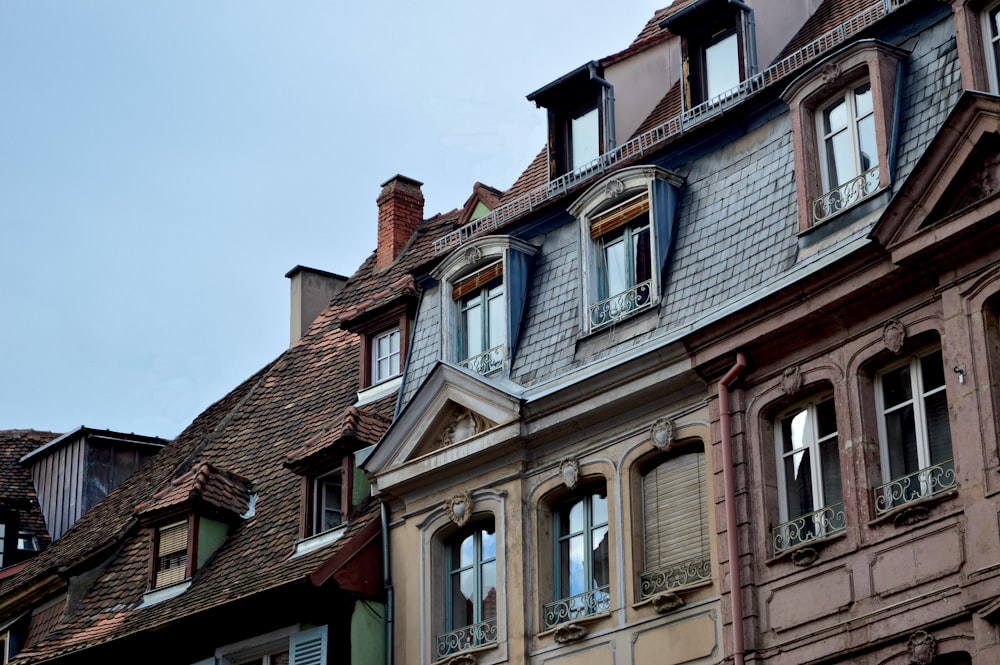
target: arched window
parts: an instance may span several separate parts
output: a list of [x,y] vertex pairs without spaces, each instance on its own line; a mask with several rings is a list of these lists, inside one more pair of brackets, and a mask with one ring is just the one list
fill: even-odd
[[491,520],[481,521],[462,529],[448,537],[445,542],[445,633],[437,635],[435,652],[437,659],[464,651],[495,643],[497,639],[497,548],[495,523]]

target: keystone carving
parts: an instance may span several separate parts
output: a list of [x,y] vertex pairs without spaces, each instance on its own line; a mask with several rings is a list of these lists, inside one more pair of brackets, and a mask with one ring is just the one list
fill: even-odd
[[445,663],[445,665],[477,665],[478,660],[474,654],[467,653],[457,655],[449,659]]
[[816,549],[809,547],[805,547],[792,552],[790,556],[791,562],[798,567],[805,567],[810,565],[816,561],[818,557],[818,553]]
[[659,614],[664,614],[672,611],[684,605],[683,599],[675,593],[667,591],[656,595],[652,598],[652,604],[655,610]]
[[605,186],[605,195],[610,198],[618,196],[624,192],[625,188],[624,182],[621,180],[616,178],[608,181]]
[[937,651],[937,646],[935,638],[923,630],[913,633],[910,637],[907,644],[907,649],[909,653],[909,662],[913,665],[929,665],[932,661]]
[[447,501],[445,509],[448,516],[454,523],[460,527],[468,523],[473,509],[473,502],[471,492],[467,492],[454,496]]
[[673,422],[665,418],[661,418],[654,422],[650,429],[650,435],[653,445],[659,449],[665,451],[669,451],[674,442],[675,434],[675,428]]
[[803,380],[799,368],[796,366],[785,369],[781,378],[781,387],[783,392],[789,396],[794,396],[802,389]]
[[482,260],[483,254],[481,249],[477,247],[468,247],[465,251],[463,257],[464,263],[467,265],[472,265],[477,263]]
[[579,481],[580,471],[578,462],[574,459],[566,459],[561,464],[559,470],[559,474],[564,485],[569,489],[574,489]]
[[822,68],[820,74],[821,80],[825,83],[829,83],[839,78],[841,71],[839,63],[834,62],[830,62]]
[[467,409],[461,409],[453,415],[439,436],[437,442],[439,447],[449,445],[469,438],[487,429],[489,424],[485,419]]
[[901,527],[910,526],[926,520],[930,517],[930,510],[925,506],[908,506],[901,509],[892,521],[896,527]]
[[894,354],[898,355],[901,351],[906,338],[906,333],[905,328],[902,323],[894,319],[889,321],[884,325],[883,332],[883,341],[886,348]]
[[575,641],[581,639],[587,635],[587,630],[581,625],[574,623],[568,623],[561,626],[554,631],[554,641],[561,644]]

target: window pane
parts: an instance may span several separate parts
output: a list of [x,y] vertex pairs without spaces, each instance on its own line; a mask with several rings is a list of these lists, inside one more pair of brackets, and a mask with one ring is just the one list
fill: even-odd
[[870,115],[858,122],[858,136],[860,152],[860,162],[861,173],[878,165],[878,157],[876,140],[874,115]]
[[572,120],[570,129],[571,141],[570,168],[575,169],[596,159],[600,154],[599,141],[598,110],[595,108]]
[[482,327],[482,310],[479,296],[469,302],[463,314],[465,355],[466,358],[474,356],[485,350],[482,345],[483,328]]
[[823,401],[816,405],[817,429],[818,438],[822,439],[837,432],[835,405],[833,398]]
[[609,584],[609,556],[608,527],[605,526],[593,531],[591,541],[592,553],[593,578],[591,581],[591,588],[598,588]]
[[733,33],[705,49],[705,65],[706,101],[711,99],[737,87],[740,82],[738,44],[737,35]]
[[496,618],[496,561],[483,564],[481,584],[482,592],[482,608],[480,620],[483,621]]
[[635,271],[634,284],[638,284],[650,279],[651,274],[650,234],[648,225],[633,234],[633,253],[635,265],[634,267]]
[[591,525],[597,526],[608,523],[608,511],[606,495],[599,494],[595,493],[591,498]]
[[787,500],[788,518],[794,518],[813,511],[812,475],[810,458],[808,450],[802,450],[785,458],[785,488]]
[[474,578],[472,570],[466,570],[453,574],[451,585],[452,590],[451,601],[452,606],[450,618],[451,622],[450,628],[454,629],[472,624],[474,620],[472,600],[473,596]]
[[497,558],[496,557],[496,537],[494,531],[483,530],[481,533],[482,545],[482,559],[485,561]]
[[[820,444],[820,466],[823,491],[823,504],[827,506],[843,501],[843,496],[839,452],[838,437],[833,437]],[[817,506],[818,509],[825,506]]]
[[823,111],[823,126],[824,136],[847,128],[847,114],[846,99],[842,98]]
[[585,583],[586,579],[584,565],[584,535],[577,535],[562,541],[561,546],[561,569],[562,583],[560,591],[563,598],[579,594],[586,590]]
[[893,479],[918,471],[920,467],[918,460],[916,437],[912,405],[909,405],[886,415],[886,431],[888,452],[890,460],[890,472]]
[[925,399],[925,408],[927,420],[927,431],[930,453],[930,464],[936,464],[952,458],[952,450],[946,394],[943,390]]
[[620,236],[615,239],[604,243],[604,282],[606,286],[606,291],[602,296],[606,298],[624,292],[629,287],[626,260],[624,239]]
[[502,288],[491,290],[490,294],[488,308],[488,326],[489,336],[487,342],[487,348],[491,348],[504,343],[505,339],[505,335],[504,331],[505,325],[504,301]]
[[872,96],[870,83],[866,83],[854,89],[856,117],[861,118],[868,114],[873,112]]
[[910,376],[910,366],[908,365],[893,371],[888,372],[881,377],[884,406],[887,409],[900,404],[911,400],[913,396],[912,389],[912,384]]
[[829,181],[828,186],[833,189],[846,182],[851,178],[856,175],[850,134],[846,131],[842,131],[827,139],[827,158]]
[[940,350],[923,357],[920,361],[923,389],[925,393],[939,387],[944,386],[945,380],[942,354]]

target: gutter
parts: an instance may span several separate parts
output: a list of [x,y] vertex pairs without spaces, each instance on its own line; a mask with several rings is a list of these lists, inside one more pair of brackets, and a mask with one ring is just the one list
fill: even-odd
[[732,633],[734,665],[744,665],[745,644],[743,624],[744,620],[738,536],[737,531],[737,514],[735,502],[735,473],[732,450],[733,446],[730,418],[730,399],[729,386],[746,367],[746,358],[742,352],[738,352],[735,364],[720,381],[718,391],[720,406],[720,421],[724,484],[724,497],[726,512],[726,528],[730,578],[730,589],[733,627]]

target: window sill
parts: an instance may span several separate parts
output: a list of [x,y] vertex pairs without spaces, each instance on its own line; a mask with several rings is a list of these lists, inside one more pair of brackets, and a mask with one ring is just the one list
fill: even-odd
[[402,384],[402,375],[400,374],[371,386],[357,393],[357,401],[355,406],[359,406],[376,401],[388,395],[398,391]]
[[497,649],[499,646],[499,642],[493,642],[451,653],[438,659],[433,660],[434,663],[448,663],[451,659],[461,657],[465,658],[474,655],[491,651]]
[[790,562],[798,566],[810,565],[818,558],[818,552],[845,538],[847,534],[846,528],[813,540],[806,541],[784,550],[768,559],[764,562],[767,567],[782,563]]
[[144,594],[142,601],[135,609],[141,609],[181,595],[191,586],[191,580],[189,579],[161,588],[148,591]]
[[577,618],[559,623],[536,634],[536,637],[541,638],[552,636],[561,629],[571,624],[582,625],[596,622],[603,619],[608,618],[612,615],[613,610],[610,609],[605,611]]
[[669,593],[674,594],[682,597],[694,591],[711,586],[713,582],[712,578],[687,585],[663,590],[656,593],[645,598],[642,598],[631,605],[632,610],[650,606],[658,595]]
[[291,557],[292,559],[319,549],[340,539],[346,531],[348,525],[345,523],[338,527],[306,538],[300,541],[296,544],[295,551]]

